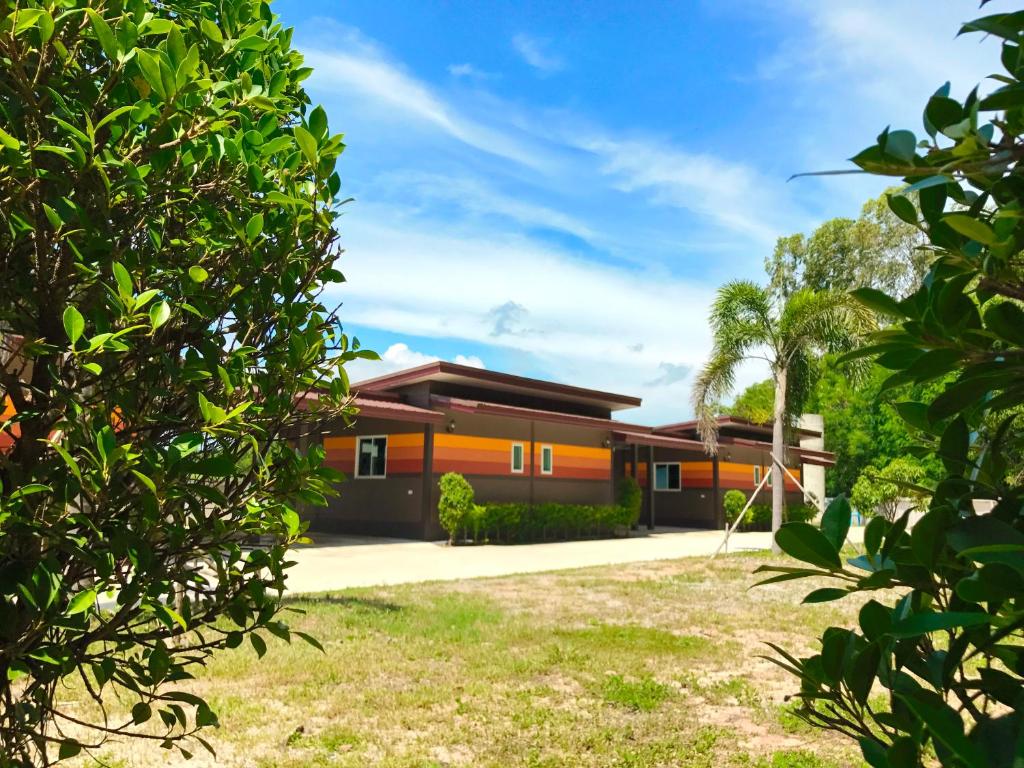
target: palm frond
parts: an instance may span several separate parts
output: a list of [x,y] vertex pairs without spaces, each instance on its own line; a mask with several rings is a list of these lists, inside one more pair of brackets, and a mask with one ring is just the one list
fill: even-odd
[[707,450],[712,456],[718,453],[718,427],[714,405],[720,401],[731,392],[735,381],[735,371],[744,357],[718,351],[708,362],[695,379],[691,397],[692,403],[697,420],[698,431]]

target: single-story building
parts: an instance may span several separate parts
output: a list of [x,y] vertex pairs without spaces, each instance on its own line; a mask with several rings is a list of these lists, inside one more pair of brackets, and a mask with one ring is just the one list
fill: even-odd
[[[340,497],[330,499],[327,507],[310,513],[311,530],[431,539],[444,537],[437,515],[439,476],[450,471],[462,473],[474,487],[478,501],[498,502],[612,504],[622,478],[633,476],[645,491],[640,525],[721,528],[724,523],[721,494],[733,487],[752,493],[771,464],[771,428],[728,417],[720,419],[720,454],[708,456],[692,421],[652,428],[611,418],[614,413],[640,406],[641,399],[439,361],[353,384],[359,413],[353,424],[323,423],[320,432],[328,463],[348,476]],[[798,480],[805,464],[826,466],[834,462],[830,453],[791,445],[784,461]],[[800,503],[804,496],[789,477],[784,479],[789,503]],[[797,436],[820,437],[820,431],[799,428]],[[758,501],[770,501],[767,484]]]

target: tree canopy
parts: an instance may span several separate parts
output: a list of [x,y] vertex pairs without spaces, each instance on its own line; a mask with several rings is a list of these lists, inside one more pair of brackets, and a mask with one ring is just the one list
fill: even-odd
[[[913,451],[942,465],[924,515],[912,525],[908,512],[893,520],[874,517],[864,531],[864,554],[849,555],[843,550],[850,523],[850,504],[841,496],[826,511],[818,528],[802,523],[787,524],[776,534],[777,543],[803,566],[764,566],[772,581],[826,576],[830,583],[807,594],[804,602],[815,603],[866,595],[856,625],[826,628],[814,653],[798,657],[778,647],[775,661],[799,679],[800,717],[857,740],[871,768],[900,768],[938,764],[950,768],[1011,768],[1024,760],[1024,501],[1020,460],[1024,437],[1020,419],[1024,393],[1024,169],[1024,13],[994,14],[965,24],[960,33],[982,33],[1000,39],[1002,68],[995,91],[983,98],[973,89],[962,102],[952,99],[948,82],[929,99],[923,111],[924,136],[887,128],[852,161],[867,173],[902,178],[906,185],[886,200],[892,212],[925,235],[933,262],[917,288],[904,297],[865,287],[854,292],[860,301],[892,321],[855,355],[873,360],[889,372],[879,389],[883,393],[919,386],[918,393],[893,405],[920,438]],[[994,504],[988,514],[978,514],[976,501]]]
[[891,212],[886,202],[886,195],[865,202],[858,219],[836,218],[823,223],[811,235],[797,234],[779,238],[772,255],[764,260],[770,287],[778,296],[786,296],[801,288],[846,291],[863,287],[870,287],[901,296],[915,286],[925,272],[930,261],[928,251],[922,248],[925,240],[920,231]]
[[[279,614],[289,546],[302,535],[301,507],[322,503],[340,475],[324,466],[322,450],[304,450],[310,411],[323,418],[349,413],[344,364],[359,353],[320,296],[342,277],[336,270],[340,135],[330,133],[323,109],[311,109],[302,82],[310,73],[266,2],[192,3],[181,0],[34,0],[4,4],[0,20],[0,416],[0,580],[0,761],[41,765],[97,746],[111,734],[130,733],[171,745],[218,720],[207,702],[174,686],[214,652],[246,641],[262,656],[265,633],[291,637]],[[66,710],[56,694],[67,677],[84,686],[92,706]],[[115,695],[133,703],[130,719],[111,720],[104,705]]]

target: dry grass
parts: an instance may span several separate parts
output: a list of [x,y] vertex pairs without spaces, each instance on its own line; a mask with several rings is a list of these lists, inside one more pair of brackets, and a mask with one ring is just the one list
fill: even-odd
[[[767,556],[731,555],[708,565],[700,558],[514,577],[358,590],[293,601],[292,606],[307,612],[291,623],[323,641],[326,656],[300,642],[290,647],[275,639],[262,662],[248,646],[222,655],[191,686],[209,699],[220,716],[221,728],[209,734],[219,756],[215,760],[199,750],[189,765],[250,766],[494,766],[558,766],[814,768],[862,765],[854,745],[806,727],[789,713],[784,697],[795,685],[782,671],[759,657],[766,639],[803,652],[827,624],[854,621],[857,603],[802,606],[798,602],[810,585],[790,582],[748,591],[753,567]],[[98,757],[113,767],[176,764],[178,756],[147,744],[121,743],[107,746]]]

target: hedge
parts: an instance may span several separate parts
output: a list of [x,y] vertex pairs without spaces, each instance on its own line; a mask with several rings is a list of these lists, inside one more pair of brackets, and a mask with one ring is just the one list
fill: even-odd
[[618,505],[587,505],[548,503],[530,505],[525,503],[475,503],[472,486],[458,473],[446,473],[440,480],[439,518],[451,542],[461,541],[505,543],[518,543],[609,536],[628,530],[639,518],[641,495],[630,477],[621,484]]
[[[772,508],[770,504],[758,503],[749,507],[739,527],[740,530],[759,531],[766,531],[771,529]],[[746,502],[746,496],[740,491],[732,489],[726,492],[723,499],[723,507],[725,514],[726,522],[731,525],[734,521]],[[804,504],[786,505],[784,512],[784,522],[807,522],[812,520],[818,515],[818,510],[814,505]]]

